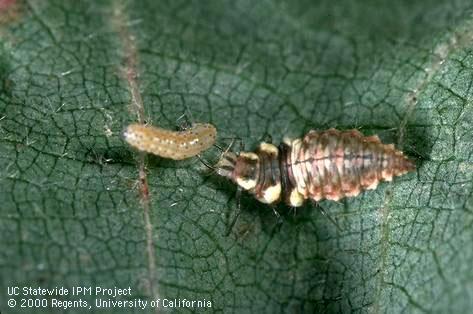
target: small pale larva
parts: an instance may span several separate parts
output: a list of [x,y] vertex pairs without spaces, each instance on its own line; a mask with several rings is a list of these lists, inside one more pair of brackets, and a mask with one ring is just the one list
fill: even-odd
[[211,124],[195,123],[191,127],[181,131],[173,131],[149,125],[137,124],[132,124],[127,127],[123,134],[126,142],[138,150],[154,154],[162,157],[176,160],[180,160],[193,157],[208,149],[215,143],[217,131],[215,127]]
[[380,181],[391,181],[394,176],[399,176],[415,169],[414,163],[405,157],[401,151],[395,149],[393,144],[387,145],[383,144],[377,136],[365,136],[356,130],[341,131],[334,129],[323,131],[310,131],[301,139],[287,140],[278,147],[274,145],[262,142],[256,152],[242,152],[238,154],[231,152],[225,152],[215,167],[219,175],[229,178],[242,189],[252,193],[261,203],[274,204],[282,200],[291,207],[300,207],[307,198],[317,202],[324,199],[337,201],[345,197],[352,197],[358,195],[362,190],[375,189]]

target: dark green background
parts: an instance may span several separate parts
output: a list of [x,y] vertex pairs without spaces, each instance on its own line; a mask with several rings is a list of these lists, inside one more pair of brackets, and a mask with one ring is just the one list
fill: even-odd
[[[20,1],[0,10],[0,286],[0,309],[6,313],[30,313],[6,307],[6,286],[132,286],[133,296],[213,300],[212,312],[258,313],[357,312],[373,313],[470,311],[473,306],[473,180],[472,134],[473,16],[471,1],[274,1],[59,1]],[[130,107],[132,93],[122,72],[130,51],[136,53],[138,78],[146,119],[156,125],[174,129],[180,116],[188,110],[195,121],[214,123],[221,137],[241,137],[249,150],[268,133],[278,142],[285,136],[301,136],[310,129],[358,128],[366,134],[378,134],[384,142],[397,144],[415,159],[419,170],[376,189],[339,203],[323,201],[322,205],[343,229],[340,233],[316,208],[307,205],[294,216],[281,206],[285,221],[279,230],[271,210],[246,195],[242,200],[244,209],[229,238],[223,235],[235,213],[234,186],[214,176],[206,176],[205,168],[195,159],[179,162],[149,156],[146,167],[150,190],[150,219],[155,263],[150,266],[143,207],[139,197],[137,155],[119,137],[125,125],[138,120]],[[150,271],[154,272],[153,294],[147,286]],[[211,149],[205,156],[215,162],[219,152]]]

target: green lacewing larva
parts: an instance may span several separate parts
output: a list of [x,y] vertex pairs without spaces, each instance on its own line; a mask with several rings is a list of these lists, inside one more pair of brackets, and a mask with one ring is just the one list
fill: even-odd
[[410,160],[399,150],[395,149],[393,144],[386,145],[381,142],[378,136],[365,136],[357,130],[340,131],[332,128],[324,131],[309,131],[302,139],[286,140],[278,147],[272,144],[262,142],[255,152],[224,152],[216,166],[216,173],[230,179],[241,189],[253,194],[258,201],[268,204],[274,204],[282,200],[291,207],[301,207],[306,199],[310,199],[316,202],[325,199],[337,201],[345,197],[354,197],[364,190],[375,189],[381,181],[391,181],[393,177],[405,174],[415,169],[415,164]]
[[204,123],[193,123],[190,127],[180,131],[173,131],[149,125],[139,124],[132,124],[127,127],[123,134],[126,142],[130,145],[139,150],[163,157],[175,160],[180,160],[196,156],[211,147],[216,142],[217,130],[213,125]]

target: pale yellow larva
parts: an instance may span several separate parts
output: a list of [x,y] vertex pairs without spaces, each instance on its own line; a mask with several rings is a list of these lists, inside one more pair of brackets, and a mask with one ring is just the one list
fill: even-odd
[[125,141],[132,146],[139,150],[154,154],[162,157],[177,160],[181,160],[195,156],[206,150],[215,143],[217,131],[215,127],[211,124],[195,123],[189,128],[182,131],[173,131],[149,125],[137,124],[132,124],[128,126],[124,132]]

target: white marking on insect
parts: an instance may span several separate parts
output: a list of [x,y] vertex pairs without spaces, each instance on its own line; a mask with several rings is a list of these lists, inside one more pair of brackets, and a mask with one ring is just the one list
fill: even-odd
[[149,125],[137,124],[132,124],[127,127],[124,133],[125,141],[132,146],[139,150],[154,154],[162,157],[176,160],[180,160],[192,157],[197,155],[211,147],[215,142],[217,133],[216,129],[212,124],[195,123],[189,128],[182,131],[173,131]]

